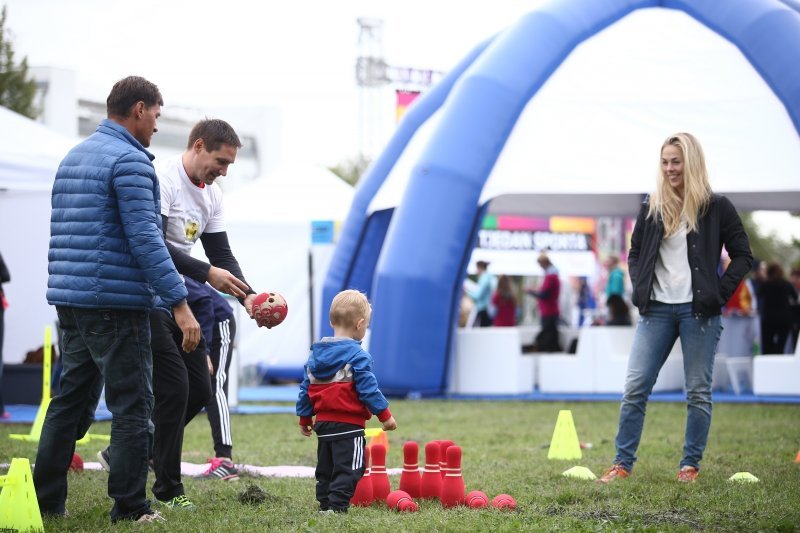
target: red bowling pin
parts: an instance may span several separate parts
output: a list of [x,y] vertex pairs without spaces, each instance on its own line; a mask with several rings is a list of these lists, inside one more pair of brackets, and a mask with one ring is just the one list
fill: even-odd
[[420,498],[433,499],[439,499],[441,495],[441,488],[442,482],[439,464],[439,446],[438,442],[428,442],[425,447],[425,466],[422,473],[420,485]]
[[391,509],[401,512],[405,511],[410,512],[415,512],[419,510],[418,504],[412,499],[408,493],[402,490],[397,490],[390,493],[387,497],[387,506]]
[[459,446],[453,445],[447,448],[447,464],[448,470],[442,483],[441,492],[441,503],[443,508],[453,507],[464,504],[465,500],[465,484],[461,472],[461,465],[462,451]]
[[404,458],[403,469],[400,478],[399,489],[409,494],[411,498],[420,498],[420,485],[421,481],[418,460],[418,451],[419,453],[418,443],[414,441],[409,441],[404,444],[403,449]]
[[386,469],[386,447],[381,444],[376,444],[371,447],[372,451],[372,462],[371,475],[374,501],[385,501],[387,496],[391,491],[390,481]]
[[451,440],[439,440],[439,454],[440,474],[443,481],[447,472],[447,449],[455,443]]
[[368,506],[372,504],[373,500],[373,493],[372,482],[370,472],[370,450],[368,447],[364,447],[365,472],[364,474],[357,484],[354,494],[351,498],[350,503],[356,506]]

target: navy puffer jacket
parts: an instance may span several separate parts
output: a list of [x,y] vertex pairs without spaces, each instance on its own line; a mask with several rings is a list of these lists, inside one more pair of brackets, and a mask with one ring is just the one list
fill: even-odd
[[93,134],[70,151],[59,166],[53,186],[47,300],[52,305],[85,308],[107,308],[145,310],[153,308],[156,296],[170,307],[185,299],[187,294],[182,278],[177,272],[164,242],[161,226],[159,185],[151,162],[154,157],[122,126],[105,119]]

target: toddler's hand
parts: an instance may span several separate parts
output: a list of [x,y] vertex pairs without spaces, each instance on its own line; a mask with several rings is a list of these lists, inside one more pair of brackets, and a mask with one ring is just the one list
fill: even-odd
[[389,416],[391,417],[384,422],[383,423],[383,430],[386,431],[391,431],[397,429],[397,424],[393,416]]
[[307,437],[311,436],[313,432],[313,427],[309,425],[307,426],[302,426],[301,424],[300,429],[301,434]]

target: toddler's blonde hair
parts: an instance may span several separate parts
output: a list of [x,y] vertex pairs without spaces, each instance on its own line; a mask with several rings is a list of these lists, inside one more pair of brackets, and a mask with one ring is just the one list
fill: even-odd
[[330,321],[333,326],[353,327],[362,317],[368,324],[371,314],[371,306],[365,294],[359,291],[350,289],[342,291],[335,296],[331,304],[330,311]]

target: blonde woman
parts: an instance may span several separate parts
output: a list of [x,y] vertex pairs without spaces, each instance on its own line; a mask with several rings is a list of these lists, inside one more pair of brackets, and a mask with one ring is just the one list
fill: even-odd
[[[633,290],[632,303],[638,307],[640,316],[630,356],[615,445],[617,451],[614,465],[597,481],[604,483],[630,476],[642,432],[647,402],[659,372],[677,339],[682,345],[688,410],[683,453],[677,478],[682,482],[695,482],[708,437],[712,412],[711,384],[715,353],[721,330],[720,311],[749,270],[753,260],[748,239],[736,210],[727,198],[713,193],[710,187],[702,148],[695,137],[687,133],[676,133],[662,144],[660,155],[660,174],[655,192],[643,203],[634,229],[628,261]],[[720,278],[718,270],[723,245],[730,256],[731,264]]]

